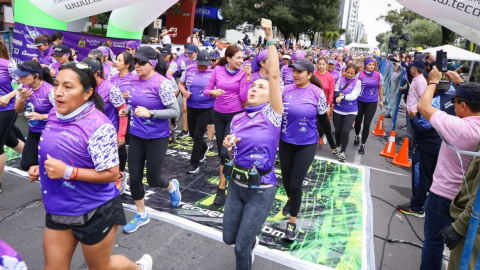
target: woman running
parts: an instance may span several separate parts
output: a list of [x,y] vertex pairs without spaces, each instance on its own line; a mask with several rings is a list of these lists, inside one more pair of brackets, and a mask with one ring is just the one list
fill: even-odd
[[70,61],[74,61],[70,47],[64,44],[61,44],[56,46],[55,45],[54,52],[52,55],[56,62],[52,63],[50,66],[50,75],[55,79],[60,67],[65,63]]
[[117,255],[111,256],[118,225],[126,225],[126,220],[121,201],[114,184],[119,175],[116,132],[108,117],[103,114],[103,101],[95,90],[96,82],[93,73],[85,63],[76,63],[72,62],[61,66],[55,81],[55,110],[51,110],[48,116],[48,124],[43,131],[39,145],[39,166],[32,166],[29,171],[30,181],[41,180],[41,190],[46,213],[46,225],[44,231],[44,239],[45,269],[70,269],[71,259],[79,241],[89,269],[152,269],[152,258],[146,253],[136,264],[123,256]]
[[223,205],[225,202],[225,191],[226,179],[222,172],[228,155],[226,149],[222,145],[223,139],[229,134],[231,121],[233,117],[243,111],[242,103],[240,97],[240,89],[242,89],[242,85],[246,80],[246,73],[241,70],[243,61],[243,53],[239,47],[235,45],[229,45],[225,51],[225,57],[222,57],[220,61],[215,68],[204,92],[204,96],[215,98],[214,107],[214,111],[215,129],[219,156],[221,160],[220,171],[220,182],[214,202],[217,205]]
[[39,63],[42,67],[46,67],[50,66],[53,62],[52,55],[54,52],[51,39],[48,35],[40,35],[35,38],[35,39],[34,43],[30,45],[27,46],[31,48],[36,48],[40,53],[40,57],[34,57],[32,60]]
[[[316,153],[318,141],[318,135],[316,125],[320,124],[324,130],[328,130],[330,125],[327,114],[327,100],[323,91],[321,81],[313,74],[314,70],[314,65],[310,60],[303,58],[292,65],[294,71],[293,73],[294,83],[285,87],[282,95],[283,99],[284,109],[282,127],[279,148],[279,155],[280,159],[283,183],[289,200],[282,210],[284,216],[290,215],[285,234],[286,239],[293,241],[296,236],[296,218],[300,209],[302,198],[302,184]],[[317,115],[320,115],[320,120],[317,124]]]
[[[134,41],[128,41],[125,46],[126,52],[130,53],[133,57],[134,56],[136,51],[139,47],[138,43]],[[118,59],[117,60],[118,62]]]
[[335,103],[333,115],[333,119],[335,130],[335,134],[336,142],[341,145],[340,154],[339,152],[338,158],[340,162],[345,162],[345,151],[348,144],[350,131],[356,117],[358,110],[357,99],[361,92],[362,88],[362,82],[356,76],[358,72],[358,67],[354,64],[348,64],[345,71],[346,75],[337,82],[335,88]]
[[[100,60],[95,58],[87,57],[82,60],[83,63],[87,64],[94,74],[96,80],[97,86],[95,90],[102,98],[104,102],[104,109],[105,113],[112,123],[117,133],[117,139],[119,150],[119,157],[125,158],[127,155],[125,145],[125,136],[127,128],[128,117],[119,117],[119,111],[126,108],[126,102],[119,88],[113,85],[110,81],[106,80]],[[117,187],[122,195],[125,189],[127,177],[125,171],[125,164],[122,164],[124,169],[121,169],[117,181]],[[126,163],[125,159],[122,163]]]
[[144,199],[145,193],[142,181],[146,162],[146,173],[148,185],[154,187],[167,188],[171,199],[172,207],[177,207],[181,200],[178,180],[167,181],[162,175],[162,167],[166,154],[170,133],[167,119],[179,117],[179,109],[175,94],[175,89],[170,80],[166,78],[167,68],[162,56],[150,47],[140,47],[137,51],[133,60],[138,77],[131,81],[132,87],[128,102],[129,108],[120,111],[120,118],[131,113],[128,160],[130,176],[130,191],[138,211],[124,229],[124,233],[133,233],[140,227],[150,222],[149,216],[145,211],[145,204]]
[[[228,135],[223,142],[224,147],[233,148],[229,153],[234,161],[235,170],[230,169],[231,172],[240,170],[246,173],[258,173],[256,178],[252,174],[247,178],[243,173],[239,180],[232,176],[228,188],[228,197],[226,201],[223,222],[223,241],[229,245],[234,245],[236,260],[236,269],[250,269],[254,260],[254,250],[259,242],[258,235],[272,208],[275,198],[277,181],[274,170],[274,163],[280,131],[283,109],[280,87],[280,78],[279,67],[276,61],[269,61],[268,66],[270,72],[268,81],[262,77],[253,82],[248,93],[248,105],[245,112],[237,115],[232,119],[231,131],[236,137]],[[262,19],[261,24],[266,33],[268,56],[273,60],[277,55],[275,44],[273,38],[271,21]],[[251,136],[251,134],[261,134],[266,132],[269,136]],[[235,145],[230,141],[234,138]]]
[[186,171],[188,174],[199,173],[199,163],[206,160],[206,154],[209,149],[208,145],[203,141],[204,134],[213,112],[213,108],[215,100],[213,98],[206,96],[203,93],[213,71],[210,67],[210,58],[209,54],[206,50],[202,50],[198,53],[197,58],[196,65],[191,65],[187,67],[178,84],[178,87],[182,93],[183,97],[187,99],[187,112],[188,125],[190,128],[190,135],[193,140],[193,148],[190,161],[190,166]]
[[362,120],[363,122],[363,128],[361,138],[361,144],[358,153],[362,155],[365,153],[365,146],[370,130],[370,126],[377,108],[377,104],[383,110],[383,84],[384,82],[383,75],[378,72],[374,71],[375,63],[372,58],[367,58],[364,63],[365,68],[363,72],[360,73],[359,80],[361,81],[362,91],[357,100],[358,108],[358,113],[355,120],[355,134],[354,145],[357,146],[360,144],[360,131],[362,128]]
[[38,165],[38,147],[42,132],[46,125],[49,112],[55,105],[53,86],[54,82],[47,67],[42,68],[40,64],[34,61],[26,61],[19,65],[17,69],[13,73],[19,77],[18,81],[21,83],[17,90],[15,106],[15,111],[19,114],[24,112],[28,122],[29,129],[26,142],[22,153],[21,168],[27,172],[31,166]]
[[2,189],[1,179],[6,163],[6,155],[4,151],[4,146],[6,145],[20,153],[22,153],[24,144],[20,141],[12,130],[17,118],[17,114],[14,109],[16,92],[12,86],[12,80],[17,80],[19,77],[12,72],[18,68],[14,60],[10,58],[7,46],[0,40],[0,115],[0,193]]

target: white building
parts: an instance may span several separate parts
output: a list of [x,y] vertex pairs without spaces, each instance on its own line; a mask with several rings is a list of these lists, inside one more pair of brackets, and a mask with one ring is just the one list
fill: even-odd
[[346,35],[349,33],[353,41],[357,35],[358,14],[359,10],[359,0],[341,0],[339,15],[338,15],[341,19],[339,25],[342,28],[346,29],[346,34],[342,35],[341,39],[346,40]]

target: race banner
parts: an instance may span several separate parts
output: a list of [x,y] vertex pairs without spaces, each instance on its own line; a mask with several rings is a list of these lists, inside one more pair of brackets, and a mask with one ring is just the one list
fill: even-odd
[[[32,60],[33,57],[39,57],[40,52],[35,48],[29,48],[27,45],[34,43],[35,38],[39,35],[47,34],[50,36],[58,30],[44,28],[27,25],[15,22],[14,26],[13,37],[13,46],[12,57],[18,64],[27,61]],[[64,35],[64,39],[63,43],[69,46],[70,48],[78,51],[78,59],[79,61],[86,57],[91,50],[99,47],[102,43],[106,42],[112,50],[115,55],[121,52],[125,51],[125,44],[130,40],[99,36],[82,33],[63,31],[59,31]],[[140,44],[140,40],[134,40],[139,44]]]
[[[282,215],[282,209],[288,199],[282,183],[281,172],[279,164],[274,168],[278,181],[278,187],[273,208],[259,235],[260,244],[284,259],[290,267],[305,269],[341,269],[348,270],[375,269],[373,245],[372,217],[367,215],[371,208],[368,181],[368,173],[364,168],[319,158],[315,158],[303,183],[303,201],[297,220],[297,239],[291,243],[283,238],[288,218]],[[167,190],[147,187],[146,173],[144,177],[145,199],[146,206],[161,214],[175,215],[185,222],[193,221],[196,225],[189,229],[195,231],[204,226],[222,232],[224,207],[213,204],[219,181],[218,173],[219,159],[215,151],[207,152],[207,162],[201,164],[199,174],[186,175],[193,144],[192,138],[185,138],[170,144],[162,169],[162,176],[168,179],[179,179],[182,201],[177,208],[172,208]],[[19,166],[19,157],[13,150],[7,148],[7,164],[10,168]],[[126,190],[121,199],[128,210],[134,209],[134,202],[131,197],[128,185]]]

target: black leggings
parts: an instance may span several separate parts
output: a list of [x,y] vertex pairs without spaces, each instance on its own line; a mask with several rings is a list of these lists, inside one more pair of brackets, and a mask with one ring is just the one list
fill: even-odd
[[336,143],[340,142],[341,144],[341,152],[345,152],[349,139],[349,134],[353,123],[354,123],[356,115],[351,114],[345,115],[339,114],[335,112],[333,112],[333,120],[335,129],[335,133]]
[[201,154],[207,149],[207,145],[204,141],[203,137],[209,121],[213,112],[213,108],[195,108],[187,106],[187,120],[189,129],[189,133],[193,140],[193,147],[190,162],[191,166],[198,167],[200,162],[202,158]]
[[165,158],[168,145],[169,138],[149,139],[144,139],[130,134],[130,139],[128,160],[130,176],[130,191],[134,200],[140,200],[144,198],[145,193],[144,188],[142,183],[144,170],[146,160],[146,166],[147,168],[146,173],[148,185],[151,187],[167,188],[170,182],[162,177],[162,167],[164,159]]
[[9,111],[4,111],[0,112],[0,155],[4,154],[4,145],[6,145],[12,148],[17,146],[18,144],[18,140],[11,131],[14,126],[17,116],[16,112],[13,110],[7,110]]
[[288,197],[290,198],[290,216],[297,217],[302,201],[302,190],[303,182],[310,166],[314,159],[317,147],[317,143],[309,145],[298,145],[287,143],[280,139],[279,146],[279,151],[281,170],[284,187]]
[[370,126],[376,111],[377,107],[377,102],[367,102],[357,101],[358,105],[358,112],[355,121],[355,133],[357,136],[361,133],[360,132],[362,125],[362,120],[364,119],[363,124],[362,137],[361,135],[362,144],[365,144],[368,138],[370,131]]
[[336,149],[337,147],[331,131],[331,127],[329,119],[327,113],[323,113],[325,114],[319,115],[317,113],[317,129],[319,136],[319,138],[322,138],[325,133],[331,149]]
[[213,114],[214,116],[216,137],[218,150],[221,161],[221,165],[225,165],[226,160],[229,159],[227,149],[223,146],[223,142],[226,136],[230,134],[230,127],[231,121],[233,117],[242,112],[228,113],[221,113],[214,110]]
[[28,132],[27,138],[22,154],[21,166],[22,170],[27,171],[29,170],[31,166],[39,165],[38,160],[38,149],[40,138],[42,134],[41,132],[34,132],[30,130]]

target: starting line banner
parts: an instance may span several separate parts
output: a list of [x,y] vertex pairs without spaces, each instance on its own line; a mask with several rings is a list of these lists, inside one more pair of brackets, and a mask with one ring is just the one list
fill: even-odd
[[[278,188],[273,208],[259,235],[261,245],[256,254],[297,269],[323,269],[364,270],[375,269],[373,242],[373,231],[372,208],[369,187],[369,173],[366,168],[348,164],[342,164],[316,156],[303,183],[303,201],[297,220],[297,239],[293,242],[284,241],[284,231],[289,218],[282,215],[282,209],[288,199],[282,183],[280,166],[276,165],[275,171],[278,179]],[[145,185],[145,203],[152,216],[221,241],[224,208],[213,204],[219,181],[218,173],[219,161],[216,153],[212,151],[207,154],[207,162],[200,165],[200,173],[189,175],[185,173],[188,166],[193,143],[192,138],[186,138],[169,145],[162,173],[166,179],[179,179],[183,202],[176,208],[170,206],[170,198],[166,190],[151,188]],[[17,153],[6,147],[8,170],[16,172],[20,161]],[[135,206],[128,187],[122,197],[125,209],[135,211]],[[147,183],[145,173],[143,181]]]

